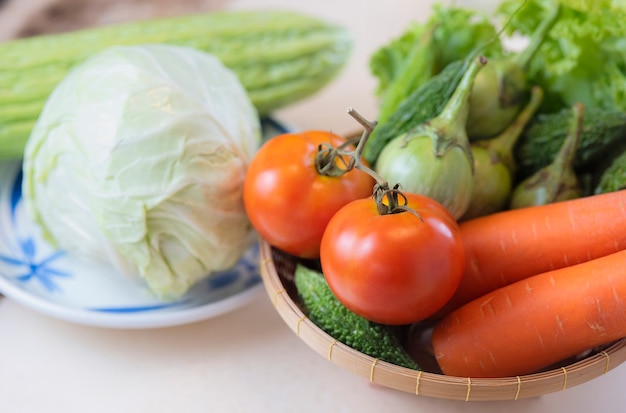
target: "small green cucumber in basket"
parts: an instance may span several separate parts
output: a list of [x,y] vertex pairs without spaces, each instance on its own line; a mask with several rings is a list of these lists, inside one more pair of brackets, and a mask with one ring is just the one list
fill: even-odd
[[375,358],[400,366],[416,370],[420,370],[419,366],[401,345],[397,337],[389,326],[374,323],[352,312],[339,302],[330,289],[322,273],[298,263],[295,272],[295,285],[307,315],[312,322],[334,338],[354,349]]

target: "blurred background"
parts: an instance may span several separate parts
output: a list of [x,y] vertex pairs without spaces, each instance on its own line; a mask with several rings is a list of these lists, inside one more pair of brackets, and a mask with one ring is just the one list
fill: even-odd
[[349,62],[337,80],[313,96],[279,111],[274,115],[294,128],[331,130],[341,134],[350,134],[361,129],[346,112],[348,107],[353,107],[368,118],[373,119],[377,116],[377,103],[374,97],[375,81],[369,70],[369,59],[373,51],[402,33],[411,21],[425,21],[434,3],[450,4],[487,11],[494,8],[499,0],[363,0],[356,2],[349,0],[319,0],[311,2],[295,2],[289,0],[29,0],[0,0],[0,42],[15,38],[51,33],[56,33],[89,27],[119,23],[133,20],[205,12],[223,9],[273,8],[292,9],[313,14],[325,19],[349,27],[355,39],[354,50]]
[[[225,8],[289,6],[289,1],[259,0],[174,0],[27,0],[0,0],[0,40],[46,33],[53,33],[137,19],[184,14]],[[348,8],[366,9],[371,1],[360,1],[356,7],[354,2],[344,0],[340,1],[328,2],[328,8],[315,7],[316,10],[325,9],[331,14],[336,14],[333,10],[342,11]],[[487,9],[496,4],[495,0],[459,0],[455,1],[441,1],[441,3],[450,3],[482,9]],[[421,0],[413,2],[416,11],[433,1]],[[389,7],[392,12],[397,7],[392,0]],[[424,13],[415,13],[414,17],[424,16]]]

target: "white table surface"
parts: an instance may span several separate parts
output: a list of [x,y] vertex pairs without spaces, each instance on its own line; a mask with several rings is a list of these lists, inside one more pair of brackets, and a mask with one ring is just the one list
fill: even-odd
[[[296,337],[273,309],[271,299],[261,290],[253,301],[244,307],[216,318],[183,326],[148,330],[118,330],[76,325],[39,314],[6,298],[0,299],[0,413],[63,412],[138,412],[350,412],[509,412],[622,412],[626,406],[626,364],[601,377],[571,389],[537,398],[506,402],[462,402],[415,396],[371,384],[366,380],[329,362]],[[222,2],[226,8],[244,8],[266,6],[287,7],[316,14],[348,26],[355,35],[357,43],[350,63],[343,74],[331,85],[314,97],[279,112],[278,118],[300,127],[329,129],[339,133],[353,131],[356,125],[345,111],[350,105],[370,119],[376,116],[376,102],[373,97],[374,81],[366,67],[370,53],[402,30],[410,20],[423,20],[433,1],[361,1],[321,0],[308,2],[239,0]],[[482,8],[492,7],[494,0],[473,0],[460,3]]]

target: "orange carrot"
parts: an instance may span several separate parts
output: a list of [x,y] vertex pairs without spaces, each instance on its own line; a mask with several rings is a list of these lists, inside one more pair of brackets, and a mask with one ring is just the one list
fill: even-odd
[[438,314],[439,318],[462,305],[490,291],[533,275],[583,262],[626,249],[626,190],[613,192],[545,205],[501,212],[462,222],[460,228],[466,252],[466,269],[460,284],[454,296]]
[[600,345],[606,344],[626,336],[626,250],[597,259],[537,275],[501,288],[471,302],[448,315],[435,326],[432,337],[433,348],[438,363],[444,374],[465,377],[497,377],[514,376],[531,373]]

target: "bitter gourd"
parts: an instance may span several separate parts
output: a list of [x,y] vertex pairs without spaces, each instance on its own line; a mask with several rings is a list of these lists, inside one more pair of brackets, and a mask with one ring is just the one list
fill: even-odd
[[580,142],[581,133],[585,114],[585,105],[578,103],[573,106],[568,134],[551,163],[518,183],[511,194],[509,209],[515,209],[548,204],[562,201],[575,199],[583,196],[583,189],[577,174],[574,169],[573,164]]
[[368,162],[373,165],[385,146],[393,139],[440,114],[456,89],[469,63],[461,60],[450,63],[440,72],[421,85],[403,101],[384,123],[379,124],[371,134],[364,148],[363,155]]
[[[542,168],[550,164],[558,152],[568,134],[570,123],[573,116],[573,108],[567,108],[558,112],[538,115],[529,125],[522,134],[514,151],[520,178],[528,177]],[[612,153],[614,148],[620,145],[626,136],[626,113],[621,111],[591,107],[586,108],[580,140],[574,161],[574,168],[579,171],[592,168],[604,160],[608,153]]]
[[609,166],[604,169],[600,176],[599,181],[594,189],[594,193],[598,194],[617,191],[619,190],[626,189],[626,150],[624,150],[610,162]]
[[228,67],[236,73],[261,116],[311,95],[328,83],[339,73],[349,57],[353,41],[346,28],[306,15],[288,11],[270,10],[225,11],[141,21],[82,30],[68,33],[47,35],[18,39],[0,44],[0,157],[21,157],[24,144],[49,94],[71,68],[93,54],[111,46],[150,43],[162,43],[192,47],[214,54]]
[[419,370],[419,366],[401,345],[389,326],[374,323],[353,313],[340,303],[330,289],[323,275],[319,272],[299,264],[295,271],[295,285],[304,307],[310,320],[320,328],[339,341],[354,349],[377,359],[412,369]]

